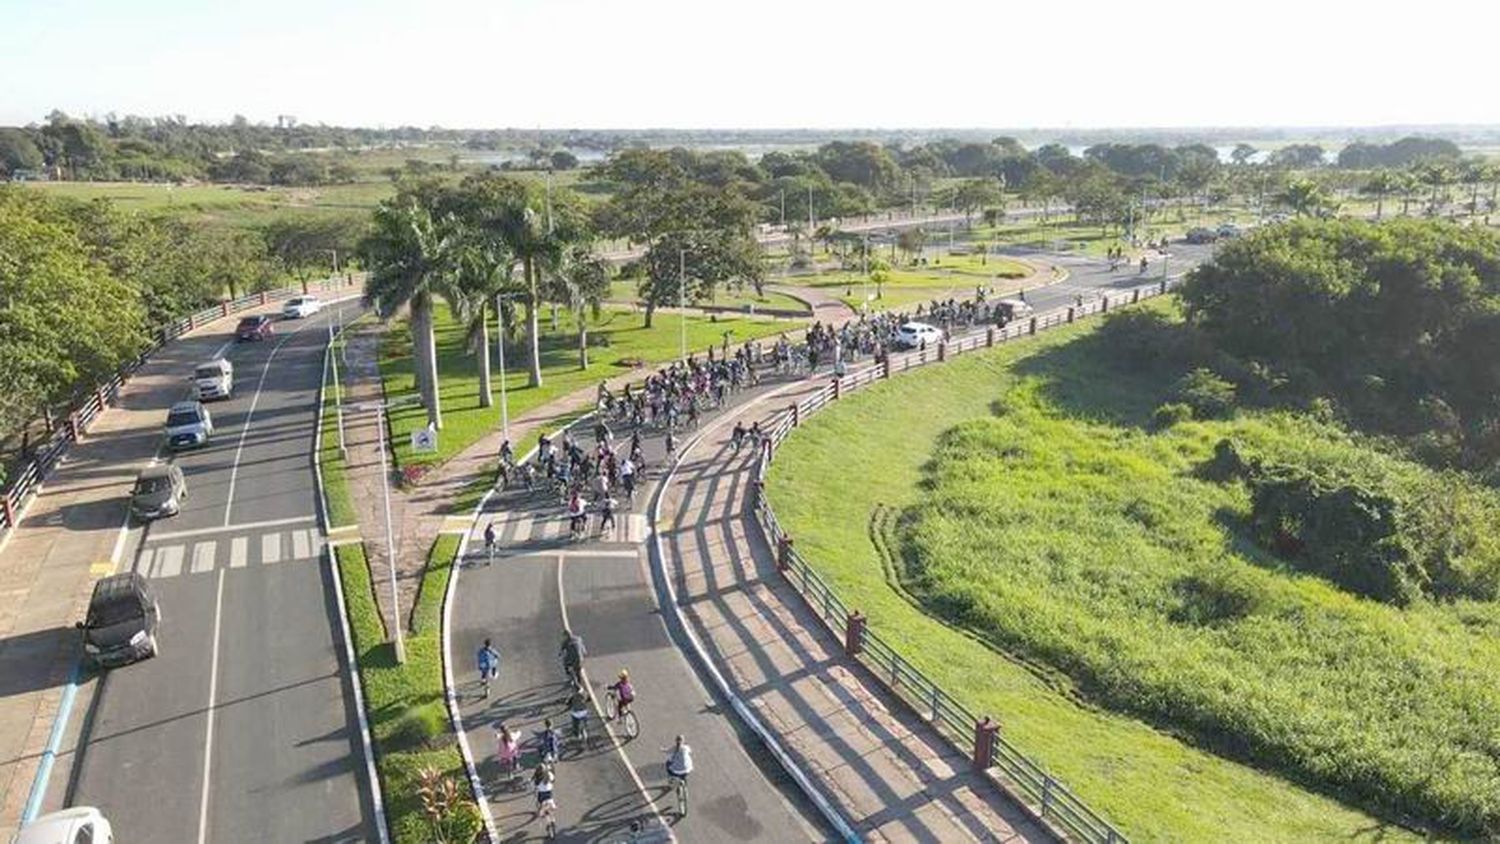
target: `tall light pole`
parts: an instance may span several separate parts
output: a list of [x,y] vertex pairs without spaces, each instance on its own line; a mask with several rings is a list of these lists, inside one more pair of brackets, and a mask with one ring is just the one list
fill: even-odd
[[680,332],[680,357],[683,362],[687,362],[686,339],[686,318],[685,293],[686,289],[685,274],[685,249],[679,249],[679,276]]
[[386,420],[386,406],[383,402],[378,405],[378,417],[377,422],[379,445],[382,463],[382,484],[386,539],[393,615],[395,656],[398,664],[404,664],[406,660],[396,568],[396,549],[394,540],[390,504],[390,478],[387,460],[385,436]]
[[503,306],[503,301],[508,294],[498,293],[494,297],[497,316],[497,338],[496,343],[499,369],[501,418],[503,441],[509,442],[510,438],[508,424],[508,410],[505,355],[505,326]]

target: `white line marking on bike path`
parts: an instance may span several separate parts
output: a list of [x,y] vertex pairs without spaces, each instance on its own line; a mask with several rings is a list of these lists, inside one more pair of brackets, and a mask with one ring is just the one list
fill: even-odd
[[211,667],[204,750],[204,762],[199,821],[198,840],[199,844],[205,844],[207,837],[208,805],[209,801],[213,735],[221,621],[222,600],[225,569],[218,569],[213,630]]
[[[610,725],[603,717],[603,711],[587,675],[587,670],[580,665],[580,675],[595,712],[599,717],[604,730],[610,737],[614,748],[641,795],[648,803],[661,828],[667,830],[669,841],[676,842],[677,838],[671,827],[666,821],[655,800],[648,791],[633,765],[621,742]],[[572,630],[568,615],[563,573],[567,555],[559,552],[556,556],[557,563],[556,578],[559,600],[559,606],[565,629]]]

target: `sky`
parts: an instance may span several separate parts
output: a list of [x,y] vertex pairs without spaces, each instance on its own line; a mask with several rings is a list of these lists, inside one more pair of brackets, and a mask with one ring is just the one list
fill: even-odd
[[473,128],[799,128],[1313,126],[1500,123],[1493,56],[1500,41],[1500,3],[1488,0],[1373,3],[1348,0],[1260,0],[1256,2],[960,0],[772,0],[733,4],[708,0],[290,0],[0,0],[0,126],[42,121],[55,108],[74,115],[183,114],[193,121],[224,122],[239,113],[258,123],[288,114],[307,124]]

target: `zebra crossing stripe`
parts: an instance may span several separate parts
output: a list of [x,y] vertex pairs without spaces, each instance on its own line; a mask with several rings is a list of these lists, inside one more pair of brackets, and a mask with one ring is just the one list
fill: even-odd
[[527,514],[509,521],[505,524],[503,544],[511,544],[523,541],[529,537],[534,518],[531,514]]
[[278,563],[281,559],[281,533],[270,533],[262,536],[261,557],[262,563],[267,564]]
[[310,553],[309,531],[303,530],[296,530],[291,533],[292,539],[292,559],[305,559],[312,555]]
[[191,568],[191,573],[202,573],[210,571],[214,568],[217,547],[217,542],[209,540],[197,543],[193,548]]
[[137,564],[136,571],[144,575],[150,576],[152,572],[151,568],[153,563],[153,558],[155,553],[155,549],[148,548],[141,551]]
[[248,537],[241,536],[233,539],[231,543],[231,547],[230,560],[229,564],[231,568],[238,568],[243,567],[247,564],[248,558]]
[[153,577],[172,577],[181,573],[184,553],[184,547],[179,544],[158,549],[156,556],[156,565],[153,571]]

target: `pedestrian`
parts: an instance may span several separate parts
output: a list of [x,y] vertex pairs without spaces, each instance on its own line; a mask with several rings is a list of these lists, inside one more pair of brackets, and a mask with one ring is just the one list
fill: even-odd
[[500,662],[500,653],[494,647],[490,638],[486,638],[477,654],[476,661],[478,670],[483,688],[483,696],[488,699],[491,681],[497,678]]
[[484,542],[486,557],[486,567],[492,563],[496,549],[496,533],[493,520],[490,520],[487,524],[484,533]]

